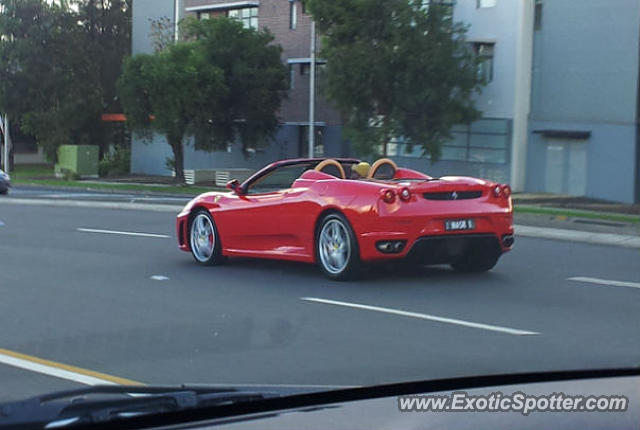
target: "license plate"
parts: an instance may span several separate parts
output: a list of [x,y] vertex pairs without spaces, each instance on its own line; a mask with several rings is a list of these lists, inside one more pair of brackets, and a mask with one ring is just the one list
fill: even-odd
[[445,230],[448,231],[471,230],[475,230],[476,226],[475,220],[471,219],[461,219],[457,220],[445,220]]

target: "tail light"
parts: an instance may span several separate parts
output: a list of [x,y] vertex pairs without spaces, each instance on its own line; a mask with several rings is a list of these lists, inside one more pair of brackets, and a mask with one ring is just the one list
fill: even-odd
[[503,184],[499,184],[501,185],[496,185],[493,189],[493,195],[497,198],[509,198],[511,195],[511,189],[509,185]]
[[405,201],[409,201],[411,198],[411,193],[409,189],[405,187],[405,188],[402,189],[399,194],[401,200],[407,202]]
[[386,189],[381,191],[381,195],[383,200],[387,203],[389,203],[389,204],[394,202],[396,197],[396,193],[392,190],[390,189]]

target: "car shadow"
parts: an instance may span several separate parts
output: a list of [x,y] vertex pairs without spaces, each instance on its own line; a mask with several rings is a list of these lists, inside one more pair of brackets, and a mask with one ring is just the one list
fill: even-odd
[[[455,279],[462,280],[466,279],[475,280],[494,278],[501,278],[497,272],[475,273],[457,273],[447,265],[424,266],[399,263],[367,264],[361,276],[357,279],[346,283],[347,284],[358,284],[362,283],[371,284],[395,282],[400,281],[418,281],[422,280],[437,281],[443,281]],[[324,277],[320,269],[313,264],[277,260],[244,258],[229,258],[223,265],[213,268],[204,268],[223,271],[226,276],[263,276],[276,277],[285,276],[289,278],[304,278],[314,281],[326,281],[333,285],[345,284],[342,282],[332,281]]]

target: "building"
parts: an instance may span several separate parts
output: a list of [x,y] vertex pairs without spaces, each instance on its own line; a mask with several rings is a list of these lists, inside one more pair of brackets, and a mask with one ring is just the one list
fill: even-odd
[[639,104],[640,0],[581,0],[578,4],[570,0],[537,0],[534,35],[532,95],[527,156],[526,190],[576,195],[630,203],[640,201],[640,147],[638,130]]
[[[460,124],[452,128],[452,140],[444,145],[441,160],[433,164],[417,146],[411,150],[400,144],[390,144],[387,151],[399,164],[438,176],[448,174],[476,176],[510,183],[515,191],[549,192],[628,202],[640,201],[640,149],[638,129],[639,102],[640,0],[582,0],[579,7],[572,0],[451,0],[453,19],[469,24],[468,40],[473,50],[484,59],[479,71],[489,83],[475,101],[483,118],[471,124]],[[246,26],[269,29],[283,48],[283,61],[288,64],[291,82],[289,97],[281,109],[282,126],[274,144],[245,158],[240,149],[232,146],[225,152],[197,152],[188,146],[185,151],[185,169],[237,168],[242,167],[254,169],[274,160],[307,155],[309,105],[310,19],[298,0],[135,0],[133,7],[133,52],[151,52],[149,19],[191,15],[204,19],[224,15],[240,19]],[[351,156],[349,143],[343,138],[340,117],[320,96],[316,104],[316,156]],[[170,174],[165,161],[172,156],[169,148],[158,135],[150,146],[134,139],[132,147],[132,171],[136,173]]]
[[[519,29],[517,21],[513,19],[523,9],[514,5],[520,2],[503,2],[499,4],[489,1],[465,0],[454,4],[454,19],[479,23],[471,26],[470,41],[478,53],[487,59],[481,71],[491,82],[479,100],[480,109],[485,110],[485,118],[473,124],[454,127],[453,132],[454,139],[445,146],[441,162],[433,163],[423,157],[418,146],[409,151],[402,145],[389,145],[389,154],[403,165],[425,171],[433,175],[458,174],[479,176],[507,182],[511,175],[513,149],[521,146],[513,145],[514,131],[525,131],[518,137],[526,141],[526,123],[513,121],[519,112],[513,88],[517,80],[516,74],[531,70],[526,67],[517,68],[514,62],[518,45],[509,41],[517,37]],[[213,0],[181,0],[178,9],[174,0],[135,0],[133,8],[133,53],[151,52],[150,21],[161,17],[194,16],[203,19],[224,15],[239,19],[248,26],[258,28],[267,27],[283,49],[283,59],[289,67],[291,88],[280,114],[283,124],[276,138],[277,143],[246,159],[239,149],[232,146],[225,152],[195,152],[188,144],[185,153],[185,169],[199,169],[225,167],[243,167],[256,168],[276,159],[306,156],[308,152],[310,44],[310,18],[305,12],[301,2],[286,0],[251,0],[245,1]],[[315,156],[351,156],[348,142],[343,138],[340,116],[320,95],[316,103],[316,140]],[[170,149],[158,135],[150,145],[134,140],[132,147],[132,171],[136,173],[157,174],[170,174],[165,160],[171,157]],[[503,23],[496,34],[495,21],[499,19]]]
[[[308,156],[310,63],[311,21],[300,2],[285,0],[236,1],[220,0],[180,0],[179,17],[190,16],[206,19],[221,15],[233,17],[240,20],[248,27],[266,27],[274,34],[276,41],[283,49],[283,60],[289,66],[290,90],[279,114],[282,125],[275,139],[276,143],[245,157],[238,145],[231,145],[227,151],[206,152],[196,151],[188,144],[185,148],[185,169],[244,168],[256,169],[277,159],[303,157]],[[315,156],[343,156],[349,153],[348,143],[343,139],[339,116],[320,95],[316,100]],[[133,6],[133,53],[151,52],[150,21],[163,17],[175,17],[175,0],[135,0]],[[156,136],[150,145],[134,138],[132,145],[132,169],[133,173],[158,174],[171,174],[165,161],[173,155],[161,136]],[[317,61],[322,68],[322,59]]]
[[454,21],[469,24],[467,39],[473,50],[484,60],[478,72],[487,80],[487,85],[476,99],[476,107],[483,113],[483,118],[471,124],[461,124],[452,128],[453,139],[444,145],[441,160],[436,163],[431,163],[423,158],[419,147],[410,153],[399,147],[394,157],[403,165],[424,171],[433,176],[452,174],[474,176],[510,183],[514,190],[523,191],[525,186],[524,179],[531,71],[531,55],[533,20],[533,0],[460,0],[452,2]]

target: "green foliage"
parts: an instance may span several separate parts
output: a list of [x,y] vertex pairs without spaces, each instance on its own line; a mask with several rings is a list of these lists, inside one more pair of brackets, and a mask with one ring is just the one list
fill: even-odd
[[130,43],[129,3],[121,0],[83,0],[78,2],[79,11],[72,10],[65,4],[40,0],[0,0],[0,7],[3,11],[0,17],[0,111],[8,113],[25,133],[32,134],[51,160],[55,160],[57,147],[64,144],[101,144],[103,133],[100,115],[106,109],[118,110],[114,87],[120,68],[122,56],[128,52]]
[[73,143],[88,143],[89,135],[86,125],[95,117],[99,117],[101,109],[100,89],[93,78],[97,73],[97,65],[92,62],[83,36],[83,30],[77,23],[77,16],[71,11],[36,0],[1,0],[0,4],[5,10],[0,16],[0,34],[4,35],[0,43],[0,110],[19,120],[19,124],[25,132],[33,134],[48,156],[54,159],[56,149],[59,145]]
[[250,148],[255,148],[273,136],[279,126],[276,114],[288,88],[288,72],[281,60],[281,47],[272,43],[274,38],[267,30],[257,31],[244,28],[241,23],[234,20],[221,18],[201,21],[191,18],[182,22],[182,30],[185,37],[190,40],[195,40],[202,45],[204,54],[208,63],[222,71],[225,91],[218,93],[217,105],[225,108],[217,110],[213,115],[201,115],[197,120],[195,129],[197,149],[212,150],[225,147],[239,137],[245,151]]
[[213,116],[224,107],[217,103],[220,93],[225,91],[221,70],[207,63],[202,44],[195,42],[185,42],[168,47],[165,51],[153,55],[143,54],[137,55],[126,61],[118,86],[121,100],[128,124],[132,129],[147,132],[153,129],[164,135],[173,151],[176,162],[176,174],[179,179],[183,179],[183,139],[188,129],[200,121],[202,117]]
[[323,36],[321,54],[327,61],[325,92],[343,114],[347,131],[357,151],[363,155],[376,153],[379,148],[395,138],[410,146],[418,145],[435,160],[439,159],[442,143],[450,136],[449,131],[452,124],[468,122],[478,118],[480,114],[474,107],[472,95],[481,89],[482,83],[477,74],[477,62],[464,39],[466,29],[463,25],[454,23],[447,15],[447,7],[432,0],[426,8],[421,0],[305,0]]
[[164,50],[174,43],[174,25],[172,20],[167,17],[161,17],[156,19],[149,19],[151,28],[150,35],[154,52],[159,52]]
[[73,170],[66,168],[62,168],[60,169],[60,173],[61,179],[62,179],[66,181],[76,181],[80,179],[81,179],[80,175],[73,171]]
[[177,179],[184,179],[183,141],[186,134],[195,135],[196,149],[211,150],[220,149],[240,137],[245,148],[271,136],[278,127],[276,114],[286,87],[286,70],[280,60],[280,48],[270,44],[273,39],[269,33],[246,29],[239,23],[225,18],[201,21],[187,20],[183,25],[185,40],[150,55],[144,54],[137,55],[126,61],[118,86],[121,101],[131,129],[148,137],[152,130],[164,135],[173,152]]
[[115,145],[112,151],[107,152],[99,162],[99,176],[103,177],[106,176],[110,176],[126,174],[130,172],[131,155],[130,148],[118,145]]

